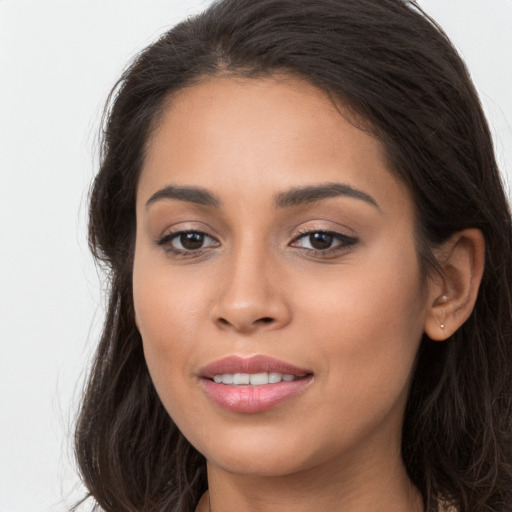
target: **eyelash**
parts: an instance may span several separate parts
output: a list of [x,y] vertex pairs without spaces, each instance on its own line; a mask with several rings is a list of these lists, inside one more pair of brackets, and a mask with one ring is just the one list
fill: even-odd
[[306,229],[299,232],[300,234],[296,236],[290,245],[293,247],[296,242],[302,239],[305,239],[314,235],[324,235],[332,237],[332,242],[337,241],[339,242],[333,246],[326,249],[301,248],[309,254],[315,256],[322,256],[326,257],[347,251],[358,242],[357,238],[333,231],[318,229]]
[[218,246],[218,241],[203,231],[197,230],[180,230],[168,234],[157,240],[157,245],[163,247],[165,251],[176,257],[180,257],[184,258],[189,257],[197,257],[203,254],[203,252],[207,248],[201,247],[196,250],[174,248],[172,244],[174,240],[178,239],[184,235],[197,235],[202,236],[206,239],[209,239],[215,242],[214,246]]
[[[218,241],[203,231],[197,230],[179,230],[164,236],[156,241],[157,245],[164,248],[165,251],[175,257],[187,258],[199,257],[210,247],[217,247],[220,245]],[[357,238],[333,231],[317,229],[299,231],[299,235],[294,238],[290,244],[291,247],[297,247],[296,243],[301,240],[318,234],[332,237],[332,242],[337,241],[339,242],[332,247],[325,249],[319,249],[303,247],[302,250],[309,255],[320,257],[326,257],[347,251],[358,242]],[[180,249],[172,246],[172,242],[184,235],[198,235],[215,242],[207,247],[200,247],[196,249]]]

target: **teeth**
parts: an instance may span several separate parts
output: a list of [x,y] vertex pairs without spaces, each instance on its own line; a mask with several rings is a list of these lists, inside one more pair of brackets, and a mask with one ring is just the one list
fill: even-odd
[[236,385],[248,385],[250,382],[250,376],[249,374],[239,373],[235,373],[233,377],[233,384]]
[[268,384],[268,373],[258,373],[256,374],[250,374],[250,384],[253,385],[261,385]]
[[296,380],[299,377],[289,374],[283,374],[275,372],[264,372],[252,374],[245,373],[223,374],[215,375],[213,379],[215,383],[220,383],[230,385],[250,385],[257,386],[278,383],[282,381],[289,382]]
[[270,372],[268,376],[268,382],[271,383],[277,383],[281,382],[282,376],[282,374],[274,372]]

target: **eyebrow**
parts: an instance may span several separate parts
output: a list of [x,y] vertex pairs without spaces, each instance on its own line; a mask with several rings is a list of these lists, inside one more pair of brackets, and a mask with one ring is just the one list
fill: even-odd
[[[378,203],[373,197],[364,192],[349,185],[340,183],[326,183],[326,184],[293,188],[287,191],[277,194],[274,200],[274,205],[278,208],[284,208],[298,206],[330,198],[342,196],[358,199],[364,201],[380,210]],[[193,186],[186,186],[168,185],[153,194],[146,203],[146,208],[155,202],[164,199],[174,199],[217,208],[221,205],[221,201],[216,195],[204,188]]]
[[205,189],[200,187],[168,185],[153,194],[146,203],[146,208],[155,202],[164,199],[172,199],[189,202],[205,206],[215,207],[219,207],[221,203],[220,199],[214,194]]
[[280,208],[291,207],[306,204],[333,197],[343,196],[358,199],[366,202],[380,210],[378,203],[373,197],[362,191],[346,184],[338,183],[329,183],[316,186],[297,187],[282,193],[278,194],[275,199],[275,205]]

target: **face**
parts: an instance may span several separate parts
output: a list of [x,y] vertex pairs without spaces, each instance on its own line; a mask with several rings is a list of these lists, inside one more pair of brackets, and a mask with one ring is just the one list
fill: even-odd
[[400,429],[415,358],[424,326],[427,302],[415,244],[413,203],[407,191],[388,169],[380,142],[345,119],[343,110],[312,85],[293,78],[238,79],[217,77],[180,91],[169,100],[166,112],[150,140],[137,192],[137,228],[133,280],[136,321],[142,337],[147,366],[163,404],[181,431],[212,465],[238,474],[283,475],[326,464],[343,464],[355,458],[390,456],[389,451],[399,452]]

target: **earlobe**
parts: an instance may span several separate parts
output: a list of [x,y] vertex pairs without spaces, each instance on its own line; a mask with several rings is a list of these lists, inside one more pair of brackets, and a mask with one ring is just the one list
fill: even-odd
[[485,241],[480,229],[471,228],[456,233],[436,251],[436,257],[438,261],[440,270],[439,275],[434,277],[430,283],[428,311],[425,320],[425,332],[430,339],[437,341],[443,341],[450,337],[470,316],[476,301],[485,263]]

